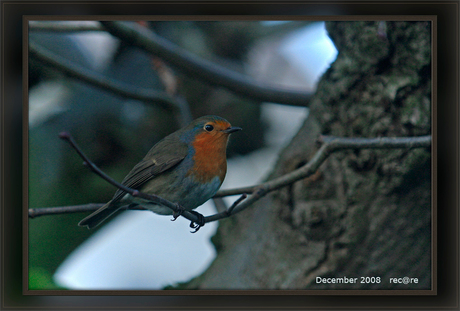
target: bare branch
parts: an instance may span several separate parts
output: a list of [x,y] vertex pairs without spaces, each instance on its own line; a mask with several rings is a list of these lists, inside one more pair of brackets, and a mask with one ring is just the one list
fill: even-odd
[[104,205],[104,203],[88,203],[90,204],[79,205],[60,207],[35,208],[29,208],[28,213],[29,218],[35,218],[40,216],[49,215],[55,215],[73,213],[86,212],[90,212],[94,211],[98,209]]
[[[390,138],[386,137],[378,138],[344,138],[325,136],[320,136],[318,140],[322,145],[309,162],[300,168],[280,177],[255,186],[224,190],[219,191],[214,198],[216,199],[220,212],[204,218],[205,223],[214,221],[225,218],[240,212],[270,192],[274,191],[314,174],[322,163],[334,152],[346,149],[380,149],[403,148],[411,149],[414,148],[427,148],[431,146],[431,135],[426,136]],[[39,216],[88,211],[95,211],[104,204],[93,204],[86,205],[35,209],[29,209],[29,217],[31,218]],[[61,133],[62,138],[67,139],[88,164],[92,170],[98,171],[99,175],[120,189],[130,191],[133,193],[137,190],[130,189],[118,183],[107,176],[92,163],[86,157],[68,134]],[[222,210],[223,204],[217,200],[225,196],[243,194],[229,209]],[[137,191],[137,195],[174,209],[177,205],[164,199],[158,200],[159,197],[143,194]],[[189,212],[182,215],[193,222],[199,221],[197,216]],[[144,210],[140,207],[126,209],[133,209]],[[248,199],[246,193],[252,194]]]
[[87,69],[72,62],[42,47],[31,39],[29,42],[29,55],[34,58],[53,68],[58,70],[70,77],[79,79],[85,82],[99,87],[105,90],[112,92],[125,98],[130,98],[146,102],[158,104],[167,110],[176,112],[181,111],[182,107],[174,99],[163,92],[159,92],[154,90],[128,86],[124,83],[109,78],[100,74]]
[[239,204],[244,200],[247,198],[247,193],[246,195],[245,193],[241,195],[240,198],[237,199],[230,207],[226,212],[228,215],[229,216],[231,215],[235,207]]
[[238,188],[221,190],[216,193],[215,198],[241,194],[250,194],[257,190],[261,185],[269,186],[269,192],[290,184],[298,180],[311,176],[330,154],[337,151],[345,149],[378,149],[405,148],[409,149],[414,148],[429,147],[431,144],[431,135],[416,137],[403,137],[359,138],[344,138],[320,135],[318,142],[324,145],[321,148],[309,162],[300,168],[283,176],[260,185]]
[[139,197],[150,201],[169,208],[175,213],[184,217],[188,219],[194,223],[200,223],[201,219],[196,214],[189,211],[183,209],[179,204],[171,202],[159,196],[146,194],[134,189],[127,187],[111,178],[102,171],[91,161],[87,157],[78,146],[70,135],[69,133],[63,132],[59,134],[60,138],[65,140],[71,144],[71,145],[85,162],[84,161],[84,165],[88,166],[91,170],[116,187],[135,197]]
[[223,197],[213,197],[212,200],[214,204],[217,211],[218,212],[222,212],[227,210],[227,207],[225,203],[222,198]]
[[[84,32],[103,31],[107,30],[97,21],[29,21],[29,30],[31,31],[64,32],[70,33],[75,32]],[[294,23],[290,22],[274,25],[267,27],[262,27],[257,31],[260,33],[260,37],[269,36],[278,36],[299,29],[316,22],[300,20]]]
[[287,90],[263,85],[244,75],[199,57],[179,47],[167,40],[161,37],[144,27],[132,22],[127,22],[101,21],[110,33],[124,41],[139,47],[156,56],[160,57],[186,74],[196,77],[209,84],[226,88],[240,95],[260,101],[307,107],[311,98],[312,94],[298,91]]
[[409,149],[414,148],[427,147],[431,146],[431,135],[415,137],[389,137],[367,138],[345,138],[321,135],[318,140],[319,143],[326,143],[330,146],[330,150],[349,149],[378,149],[401,148],[407,148]]
[[[319,142],[325,142],[308,163],[298,169],[291,172],[280,177],[255,186],[228,190],[219,191],[215,196],[225,196],[237,194],[254,193],[251,197],[239,205],[235,206],[231,214],[235,214],[245,209],[250,205],[264,196],[268,193],[281,188],[308,177],[314,174],[322,163],[334,152],[345,149],[380,149],[403,148],[409,149],[413,148],[430,147],[431,143],[431,135],[426,136],[390,138],[386,137],[369,139],[367,138],[344,138],[324,136],[320,136]],[[208,222],[228,217],[229,215],[228,210],[211,216],[205,217],[205,221]]]

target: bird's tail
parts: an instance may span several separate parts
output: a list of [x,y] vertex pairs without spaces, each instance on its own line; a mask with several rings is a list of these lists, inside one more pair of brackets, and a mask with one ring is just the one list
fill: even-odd
[[120,207],[118,204],[112,204],[112,201],[109,201],[109,202],[93,213],[81,220],[78,225],[81,226],[87,226],[89,230],[97,226],[109,217],[116,212],[117,212]]

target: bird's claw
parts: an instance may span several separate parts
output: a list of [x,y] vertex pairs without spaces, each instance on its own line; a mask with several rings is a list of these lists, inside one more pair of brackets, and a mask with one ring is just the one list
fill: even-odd
[[195,211],[189,211],[199,218],[198,222],[191,221],[190,226],[192,229],[196,229],[193,231],[191,231],[191,233],[195,233],[205,224],[205,220],[203,215]]
[[[196,229],[193,231],[190,232],[192,233],[196,233],[205,223],[205,219],[203,215],[195,211],[188,211],[196,216],[197,216],[198,220],[197,222],[193,221],[191,221],[190,226],[192,229]],[[177,207],[177,211],[173,211],[173,219],[171,219],[171,221],[175,221],[178,217],[182,215],[185,210],[182,206],[178,204]]]

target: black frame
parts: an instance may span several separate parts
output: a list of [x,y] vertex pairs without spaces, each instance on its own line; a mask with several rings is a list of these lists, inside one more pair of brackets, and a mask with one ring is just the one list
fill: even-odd
[[[240,308],[255,306],[268,308],[307,307],[331,307],[344,306],[357,308],[386,307],[390,308],[399,307],[434,308],[438,307],[458,307],[458,76],[458,2],[430,3],[319,3],[297,2],[290,3],[258,2],[212,2],[200,3],[160,2],[138,3],[108,2],[78,3],[74,2],[58,3],[22,2],[2,2],[2,113],[2,237],[2,307],[86,307],[106,305],[110,309],[124,307],[202,307],[231,307]],[[438,47],[437,77],[433,81],[437,86],[437,114],[433,114],[433,127],[437,127],[437,135],[433,135],[433,150],[437,155],[438,179],[433,181],[437,183],[437,237],[438,244],[434,240],[434,251],[439,253],[440,263],[434,276],[437,283],[437,296],[401,296],[409,293],[394,291],[390,293],[362,291],[316,291],[315,296],[303,297],[305,293],[288,291],[275,296],[273,291],[210,292],[178,293],[185,296],[167,296],[168,292],[162,291],[161,296],[151,296],[151,291],[131,293],[142,297],[126,296],[99,297],[99,295],[124,295],[119,291],[43,291],[38,295],[47,295],[51,297],[29,296],[21,282],[27,274],[21,268],[22,244],[21,237],[27,233],[27,227],[23,225],[24,211],[20,212],[18,205],[22,206],[23,187],[28,178],[22,166],[26,128],[22,126],[25,106],[19,102],[27,102],[26,92],[27,78],[22,68],[24,43],[28,40],[21,35],[26,15],[50,14],[53,19],[68,19],[69,15],[82,13],[94,15],[131,14],[153,12],[157,15],[250,15],[264,15],[269,19],[273,14],[315,16],[320,19],[327,19],[322,14],[334,14],[340,20],[363,18],[373,20],[384,14],[435,16],[437,21],[437,30],[434,34]],[[396,299],[376,294],[399,295]],[[322,295],[335,295],[333,300]],[[92,20],[101,19],[91,15]],[[81,20],[81,15],[73,18]]]

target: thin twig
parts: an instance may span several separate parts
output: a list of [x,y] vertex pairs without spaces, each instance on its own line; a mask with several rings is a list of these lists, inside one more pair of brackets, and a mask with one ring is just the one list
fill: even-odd
[[239,195],[244,193],[249,194],[253,193],[257,187],[257,185],[253,186],[250,186],[238,188],[228,189],[220,190],[216,193],[214,197],[217,198],[235,195]]
[[222,197],[213,197],[212,199],[214,204],[217,211],[218,212],[222,212],[227,210],[227,207]]
[[331,146],[329,150],[350,149],[356,148],[365,149],[377,149],[400,148],[405,148],[412,149],[410,148],[429,147],[431,144],[431,135],[422,136],[414,137],[389,137],[367,138],[346,138],[322,135],[321,135],[318,140],[319,143],[326,143]]
[[90,212],[94,211],[98,209],[104,205],[104,203],[88,203],[90,204],[79,205],[60,207],[35,208],[29,208],[28,213],[29,218],[35,218],[40,216],[49,215],[56,215],[69,213],[69,209],[72,213],[85,212]]
[[[34,218],[42,216],[46,216],[63,214],[76,213],[82,213],[93,212],[105,205],[105,203],[90,203],[88,204],[76,205],[70,206],[58,207],[32,208],[28,209],[28,214],[29,218]],[[149,210],[139,205],[127,205],[120,208],[120,210],[133,210],[146,211]]]
[[313,93],[281,89],[275,87],[263,85],[244,75],[199,57],[183,49],[169,41],[161,37],[144,27],[132,22],[106,21],[102,21],[102,23],[111,34],[128,43],[141,48],[150,53],[165,60],[186,74],[196,77],[209,84],[226,88],[240,95],[260,101],[307,107]]
[[413,148],[430,147],[431,143],[431,136],[407,137],[396,137],[392,138],[388,137],[374,138],[345,138],[320,135],[318,141],[322,146],[308,163],[294,171],[280,177],[259,185],[231,189],[219,190],[214,197],[222,197],[241,194],[245,193],[250,194],[257,190],[262,185],[269,187],[269,192],[288,185],[298,180],[311,176],[330,154],[337,151],[345,149],[380,149],[403,148],[409,149]]
[[241,203],[241,202],[247,198],[247,193],[246,195],[245,193],[241,195],[240,198],[237,199],[230,207],[226,212],[228,215],[229,216],[231,215],[235,207]]

